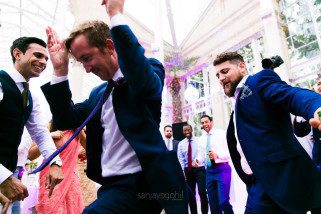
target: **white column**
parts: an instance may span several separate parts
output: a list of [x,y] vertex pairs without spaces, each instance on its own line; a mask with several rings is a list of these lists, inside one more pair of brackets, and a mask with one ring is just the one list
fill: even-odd
[[289,77],[289,68],[290,68],[287,48],[285,42],[284,33],[279,23],[277,12],[278,10],[277,5],[275,0],[260,0],[261,6],[261,18],[264,30],[264,38],[265,56],[270,57],[276,55],[281,56],[285,62],[284,64],[275,70],[280,76],[284,81],[288,81]]

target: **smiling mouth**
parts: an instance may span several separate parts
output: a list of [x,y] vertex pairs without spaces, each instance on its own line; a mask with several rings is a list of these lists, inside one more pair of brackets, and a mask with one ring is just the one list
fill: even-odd
[[33,67],[35,67],[37,71],[41,72],[42,70],[43,72],[44,68],[43,66],[33,65]]

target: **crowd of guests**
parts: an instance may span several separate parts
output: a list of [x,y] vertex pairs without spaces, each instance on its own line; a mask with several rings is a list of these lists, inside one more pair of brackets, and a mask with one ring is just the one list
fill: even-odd
[[[238,175],[247,187],[248,196],[244,213],[305,213],[310,210],[313,214],[321,212],[320,146],[318,134],[321,129],[321,95],[310,90],[290,86],[279,78],[273,69],[264,69],[254,75],[249,75],[243,57],[235,52],[225,52],[218,55],[213,62],[215,73],[226,95],[234,98],[233,109],[227,131],[215,129],[212,117],[204,114],[201,119],[203,134],[197,139],[193,134],[193,127],[188,123],[181,129],[185,137],[180,143],[172,139],[172,130],[169,125],[164,128],[164,140],[159,129],[165,72],[163,66],[158,60],[144,57],[144,50],[129,27],[123,14],[125,0],[102,0],[102,4],[110,20],[110,27],[102,21],[87,21],[76,26],[66,40],[61,40],[51,27],[46,28],[47,42],[35,37],[21,37],[15,40],[10,48],[13,64],[11,71],[0,71],[0,201],[3,206],[2,213],[11,212],[19,213],[19,205],[9,207],[12,203],[27,198],[29,194],[27,187],[20,181],[24,163],[18,161],[18,149],[25,126],[35,144],[28,151],[29,158],[33,159],[42,154],[48,166],[41,171],[39,197],[35,208],[38,213],[139,213],[158,214],[163,210],[168,214],[188,213],[188,203],[191,213],[197,213],[196,184],[200,198],[202,213],[207,213],[210,207],[211,213],[234,213],[230,202],[231,170],[229,163],[230,158]],[[105,82],[94,88],[86,101],[76,104],[72,103],[68,77],[69,55],[81,63],[87,72],[92,72]],[[55,128],[48,129],[41,119],[41,109],[39,101],[29,90],[29,80],[38,76],[46,68],[49,57],[53,67],[52,79],[41,88],[50,107]],[[87,158],[86,175],[100,185],[96,199],[85,206],[80,189],[81,182],[76,174],[77,160]],[[311,156],[305,151],[294,134],[302,136],[312,132],[313,143]],[[61,146],[67,141],[85,125],[86,138],[82,132],[66,147]],[[290,114],[305,118],[299,123],[291,121]],[[58,156],[50,156],[58,148],[64,148]],[[80,145],[86,146],[86,154],[80,149]]]

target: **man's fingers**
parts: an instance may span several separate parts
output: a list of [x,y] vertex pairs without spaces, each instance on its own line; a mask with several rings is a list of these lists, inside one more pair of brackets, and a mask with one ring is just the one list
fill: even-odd
[[309,120],[310,125],[314,128],[319,128],[319,127],[321,124],[320,120],[315,118],[313,118]]
[[1,193],[0,194],[0,201],[2,205],[2,209],[1,214],[5,214],[6,213],[8,208],[10,204],[10,200],[5,196]]
[[51,182],[49,174],[47,174],[46,179],[45,186],[47,190],[50,186],[51,184]]
[[48,197],[49,195],[49,199],[50,198],[53,192],[54,188],[56,185],[57,184],[53,181],[50,186]]

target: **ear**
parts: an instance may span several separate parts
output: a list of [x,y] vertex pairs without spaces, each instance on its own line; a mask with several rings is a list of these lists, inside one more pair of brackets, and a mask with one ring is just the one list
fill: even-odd
[[245,63],[246,62],[239,62],[239,64],[238,65],[241,71],[241,74],[244,76],[248,74],[247,67]]
[[112,55],[115,54],[115,49],[113,41],[111,39],[107,39],[105,43],[105,48],[108,54]]
[[23,53],[17,48],[16,47],[13,51],[13,55],[16,60],[16,61],[20,60],[20,58]]

